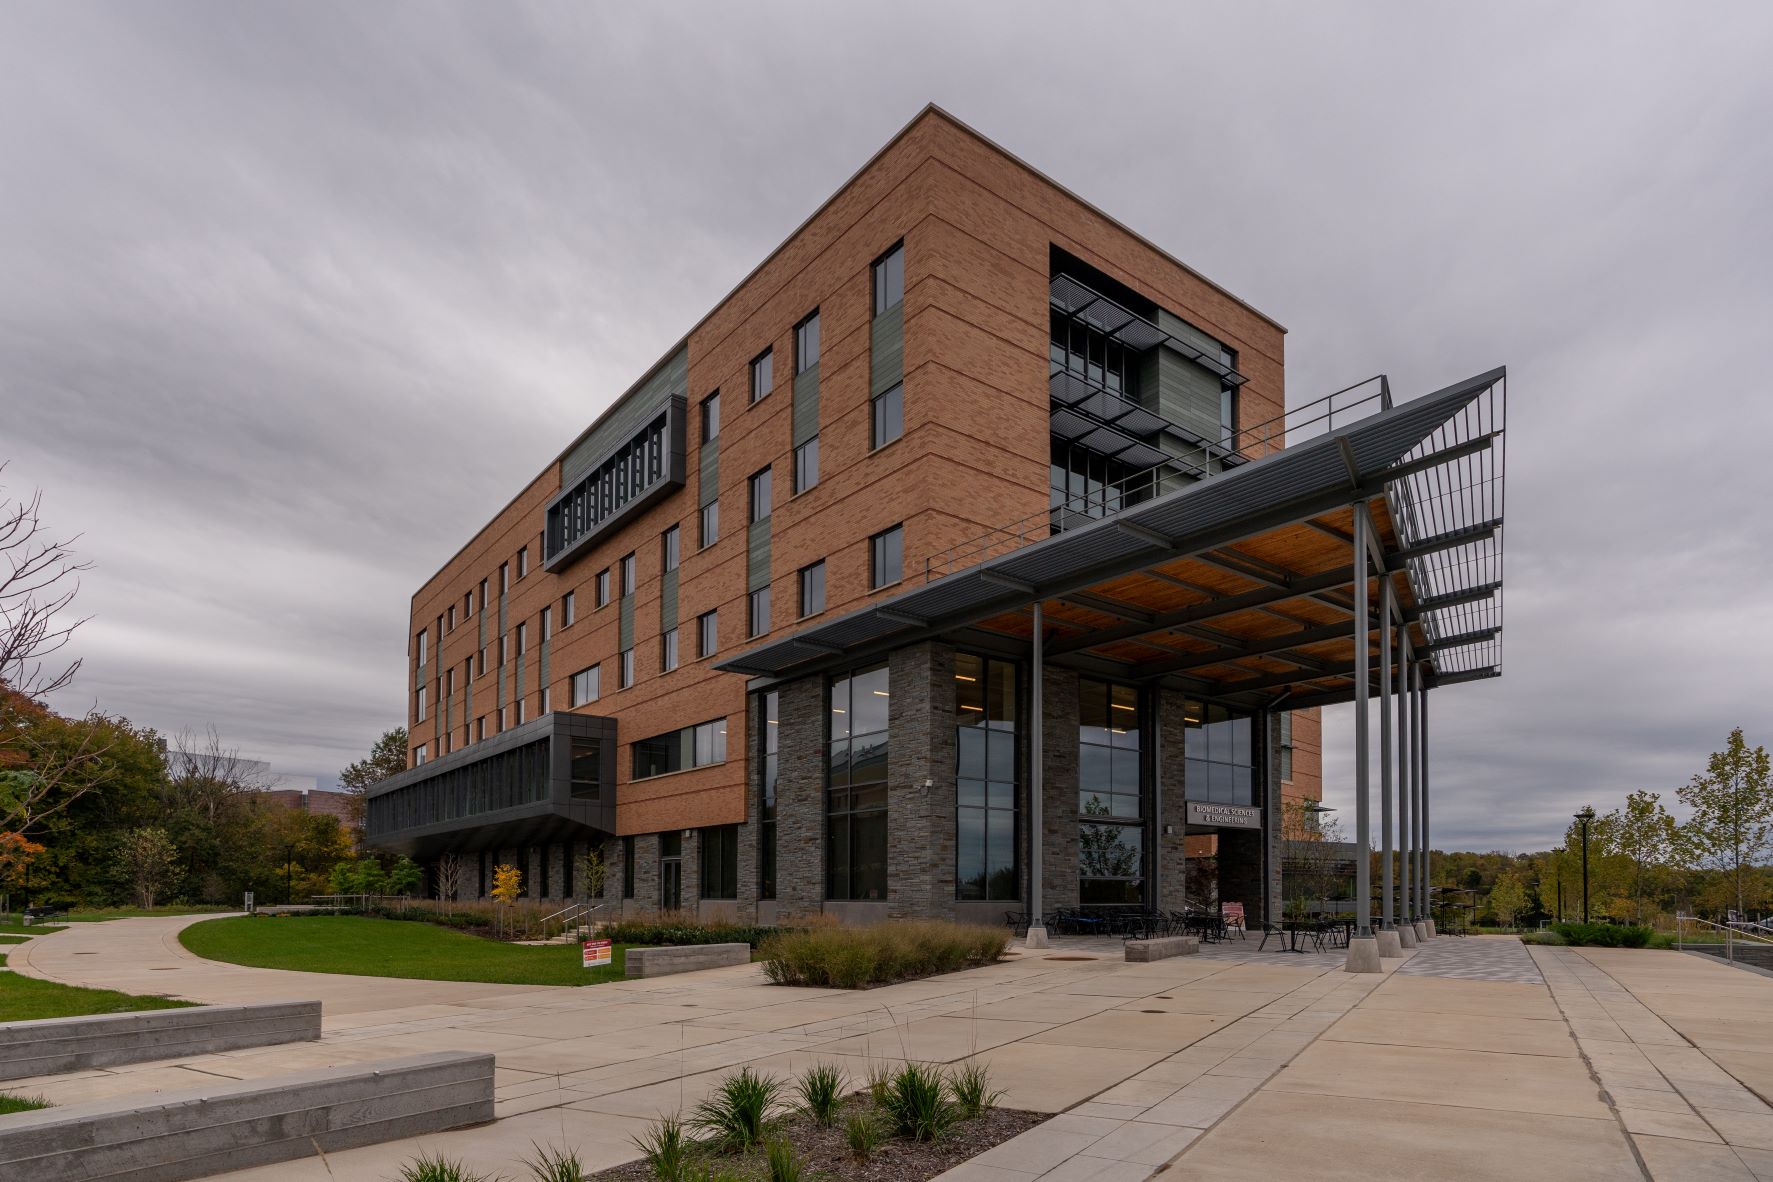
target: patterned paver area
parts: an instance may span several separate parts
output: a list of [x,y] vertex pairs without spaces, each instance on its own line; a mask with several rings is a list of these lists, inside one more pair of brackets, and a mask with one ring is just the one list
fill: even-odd
[[1422,946],[1396,971],[1406,975],[1439,977],[1465,980],[1544,984],[1544,979],[1527,948],[1515,937],[1439,937]]

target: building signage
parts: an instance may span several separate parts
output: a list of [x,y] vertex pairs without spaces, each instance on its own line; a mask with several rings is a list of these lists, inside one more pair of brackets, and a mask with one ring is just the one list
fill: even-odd
[[1224,827],[1249,828],[1260,829],[1262,824],[1260,809],[1254,807],[1189,801],[1187,805],[1186,816],[1188,825],[1206,825]]
[[583,942],[582,948],[583,968],[589,968],[610,966],[612,958],[612,941],[608,939],[591,939]]

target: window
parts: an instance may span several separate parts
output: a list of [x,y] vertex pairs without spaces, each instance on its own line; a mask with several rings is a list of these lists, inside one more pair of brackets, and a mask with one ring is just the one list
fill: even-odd
[[501,596],[508,591],[510,582],[510,570],[509,563],[502,563],[499,572],[499,583]]
[[414,758],[414,766],[419,766],[424,764],[427,760],[428,754],[426,745],[422,744],[415,749]]
[[428,715],[428,685],[419,685],[415,691],[416,707],[416,721],[421,722],[425,721]]
[[574,592],[569,592],[564,595],[562,602],[561,621],[562,628],[569,627],[573,624],[576,618],[576,604]]
[[516,632],[516,656],[522,656],[527,652],[528,644],[529,626],[527,622],[522,622],[517,625]]
[[518,697],[514,703],[515,709],[515,725],[522,725],[526,720],[526,712],[527,700],[523,697]]
[[1220,707],[1189,700],[1185,707],[1184,780],[1188,799],[1222,804],[1249,805],[1255,803],[1254,742],[1251,718]]
[[704,899],[734,899],[738,898],[737,881],[738,825],[724,825],[700,830],[700,897]]
[[416,634],[415,645],[417,665],[422,667],[427,663],[428,651],[428,640],[429,634],[427,630],[422,630]]
[[464,621],[472,618],[474,610],[473,592],[471,591],[464,595],[463,606],[462,604]]
[[681,858],[682,835],[677,830],[659,834],[659,868],[660,906],[662,910],[671,911],[679,909],[682,904],[682,875]]
[[755,403],[771,392],[773,385],[773,348],[765,350],[750,363],[750,402]]
[[573,708],[597,701],[600,694],[600,665],[594,665],[573,675],[570,681],[569,703]]
[[1080,902],[1088,905],[1140,905],[1144,897],[1144,865],[1142,712],[1137,689],[1086,680],[1079,683],[1079,778],[1080,800],[1079,849]]
[[901,381],[872,398],[872,447],[878,448],[903,436],[903,385]]
[[540,714],[547,714],[552,712],[551,701],[551,686],[543,686],[540,692]]
[[632,745],[633,779],[638,780],[723,762],[726,758],[727,722],[722,718],[637,741]]
[[777,882],[776,831],[777,809],[779,693],[770,691],[762,696],[763,729],[760,777],[761,795],[759,814],[759,898],[776,899]]
[[486,609],[488,600],[488,580],[482,579],[479,585],[479,608],[483,613]]
[[[596,799],[600,796],[601,782],[601,742],[592,738],[574,737],[570,743],[570,796],[575,799]],[[572,860],[569,849],[567,860],[569,866]]]
[[518,567],[517,576],[520,579],[526,576],[528,572],[529,559],[527,546],[520,548],[517,555],[517,563]]
[[502,633],[497,637],[498,655],[498,663],[501,668],[506,664],[507,656],[508,638],[506,634]]
[[447,695],[453,697],[456,692],[456,668],[452,665],[447,671]]
[[887,896],[887,782],[889,699],[887,667],[883,665],[834,680],[829,689],[827,783],[827,898],[835,900],[884,900]]
[[766,519],[771,515],[771,469],[767,467],[751,476],[749,481],[750,503],[750,513],[749,520],[753,523]]
[[815,435],[794,450],[793,492],[798,493],[803,492],[817,484],[819,479],[819,438]]
[[631,899],[635,894],[635,840],[633,836],[622,837],[622,898]]
[[1014,900],[1020,898],[1016,848],[1018,817],[1017,737],[1018,705],[1015,664],[961,653],[955,657],[957,818],[956,825],[956,898],[970,900]]
[[719,504],[717,498],[700,507],[699,518],[699,545],[705,548],[717,541],[719,534]]
[[637,570],[635,554],[631,553],[621,558],[619,562],[620,595],[626,597],[634,594],[636,589],[636,574]]
[[476,741],[484,740],[486,729],[486,719],[484,715],[476,719]]
[[816,310],[795,326],[795,375],[803,373],[818,364],[820,349],[820,321],[819,314]]
[[873,315],[878,316],[903,302],[904,290],[904,260],[903,243],[895,246],[875,263],[872,268],[873,288]]
[[487,654],[487,649],[483,647],[476,652],[477,666],[476,676],[484,676],[486,672]]
[[539,618],[540,628],[540,640],[544,643],[551,639],[553,632],[553,608],[549,606],[541,609]]
[[448,622],[447,626],[449,631],[453,632],[456,626],[456,608],[453,603],[448,607],[447,618]]
[[700,429],[700,441],[704,444],[714,441],[718,437],[720,428],[720,396],[718,390],[705,398],[701,404]]
[[661,668],[663,672],[669,672],[675,670],[678,666],[679,661],[678,648],[678,630],[674,628],[664,632],[661,637]]
[[661,570],[668,572],[678,569],[680,560],[679,531],[678,526],[672,526],[661,535]]
[[1280,779],[1289,782],[1293,780],[1293,760],[1294,756],[1293,733],[1293,721],[1291,712],[1282,712],[1279,716],[1279,739]]
[[822,560],[799,570],[799,613],[802,618],[817,614],[825,609],[825,564]]
[[902,526],[895,526],[870,538],[871,555],[870,562],[871,589],[877,590],[900,581],[903,576],[903,543]]
[[601,608],[609,602],[611,585],[609,568],[605,568],[597,573],[594,583],[594,608]]
[[770,629],[770,588],[766,586],[749,593],[748,600],[748,636],[753,638],[768,633]]
[[564,489],[547,507],[542,541],[545,557],[552,559],[585,545],[596,535],[634,512],[637,505],[673,473],[667,433],[671,415],[661,409],[650,422],[646,423],[595,468],[583,474],[573,485]]
[[698,657],[706,657],[712,655],[717,649],[718,609],[701,614],[697,619]]
[[635,672],[634,649],[630,648],[619,653],[619,689],[625,689],[631,687],[634,683]]
[[[1230,448],[1236,448],[1238,388],[1235,382],[1222,378],[1220,394],[1220,423],[1223,443]],[[1235,369],[1236,357],[1234,352],[1221,345],[1219,360],[1227,369]]]

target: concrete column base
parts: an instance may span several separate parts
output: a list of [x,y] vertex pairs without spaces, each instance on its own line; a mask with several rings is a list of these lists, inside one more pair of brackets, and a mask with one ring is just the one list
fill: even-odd
[[1437,933],[1433,919],[1424,920],[1424,925],[1426,929],[1427,935],[1430,939],[1436,938]]
[[1402,949],[1412,949],[1418,946],[1414,928],[1410,923],[1399,924],[1396,932]]
[[1379,954],[1382,959],[1392,959],[1401,958],[1403,954],[1398,931],[1394,929],[1381,929],[1375,934],[1378,944]]
[[1377,940],[1371,935],[1364,937],[1355,937],[1350,940],[1345,967],[1345,972],[1356,973],[1378,973],[1382,972]]
[[1044,926],[1031,926],[1028,930],[1025,941],[1025,947],[1031,949],[1044,949],[1050,947],[1047,930]]
[[1431,936],[1426,924],[1422,921],[1415,921],[1413,927],[1418,943],[1426,942]]

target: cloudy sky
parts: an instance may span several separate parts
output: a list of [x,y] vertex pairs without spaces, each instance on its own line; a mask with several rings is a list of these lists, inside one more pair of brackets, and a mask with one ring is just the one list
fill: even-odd
[[[213,724],[243,753],[328,778],[400,719],[409,594],[482,522],[926,102],[935,101],[1288,325],[1288,390],[1295,403],[1382,370],[1408,395],[1501,363],[1510,366],[1507,676],[1436,696],[1437,839],[1449,847],[1544,848],[1584,801],[1605,809],[1637,786],[1672,792],[1736,724],[1773,742],[1768,349],[1773,340],[1772,6],[1591,4],[1395,5],[646,5],[330,4],[28,4],[0,3],[0,453],[13,494],[40,486],[54,527],[82,534],[85,668],[61,708],[101,707],[166,730]],[[1346,806],[1348,710],[1328,718],[1330,803]]]

